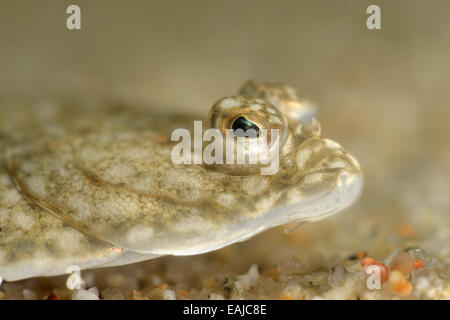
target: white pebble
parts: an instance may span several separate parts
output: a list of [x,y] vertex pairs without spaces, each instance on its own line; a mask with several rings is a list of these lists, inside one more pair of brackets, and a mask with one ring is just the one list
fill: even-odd
[[213,294],[210,294],[209,299],[212,300],[224,300],[224,296],[220,294],[215,293],[211,293]]
[[99,295],[99,291],[97,287],[90,287],[92,288],[88,289],[88,291],[94,294],[98,297]]
[[80,290],[74,290],[73,294],[72,295],[72,300],[99,300],[98,294],[95,294],[95,293],[88,290],[84,290],[82,289]]
[[176,298],[175,291],[171,290],[164,290],[162,294],[163,299],[166,300],[176,300]]
[[253,286],[257,281],[259,277],[258,267],[256,264],[252,264],[247,273],[238,277],[238,281],[236,281],[235,286],[239,293],[243,293],[242,292],[247,290]]

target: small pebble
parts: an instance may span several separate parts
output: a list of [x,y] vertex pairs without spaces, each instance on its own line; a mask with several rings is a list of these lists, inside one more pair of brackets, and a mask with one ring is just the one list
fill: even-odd
[[99,300],[98,294],[94,294],[96,293],[88,290],[79,289],[81,290],[74,290],[73,294],[72,295],[72,300]]
[[411,257],[414,260],[418,259],[421,260],[426,268],[431,268],[440,267],[441,263],[435,258],[428,254],[424,249],[420,248],[413,248],[407,252]]
[[96,295],[97,296],[99,296],[99,291],[97,287],[93,287],[89,289],[88,290],[88,291]]
[[213,294],[210,294],[209,299],[212,300],[224,300],[224,296],[220,294],[215,293],[211,293]]
[[291,284],[286,287],[283,291],[280,297],[281,300],[288,300],[301,299],[305,299],[306,294],[305,289],[301,286],[297,284]]
[[391,272],[389,282],[392,291],[393,291],[403,296],[407,296],[411,291],[412,289],[412,285],[405,277],[402,272],[398,271],[399,270],[395,270]]
[[164,300],[176,300],[176,298],[175,291],[173,290],[165,290],[162,292],[162,296]]
[[420,259],[415,259],[413,263],[414,267],[415,270],[423,268],[425,268],[424,262]]
[[238,277],[238,279],[235,284],[236,288],[237,289],[239,293],[241,293],[251,288],[257,281],[259,277],[258,267],[256,264],[252,264],[249,269],[249,271],[245,274]]
[[188,299],[190,296],[189,292],[185,290],[179,290],[177,291],[179,295],[183,298],[184,298]]
[[390,269],[399,271],[405,276],[410,274],[414,269],[414,265],[413,261],[409,255],[407,253],[403,252],[398,252],[393,258],[389,266]]

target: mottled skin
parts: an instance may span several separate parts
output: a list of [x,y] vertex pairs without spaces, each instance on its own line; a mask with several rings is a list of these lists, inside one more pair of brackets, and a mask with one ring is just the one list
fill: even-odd
[[[291,222],[317,220],[340,211],[356,200],[362,187],[362,175],[357,161],[337,143],[319,136],[320,131],[301,117],[312,111],[299,100],[268,103],[267,88],[277,88],[278,92],[292,92],[293,88],[263,83],[252,83],[252,93],[220,99],[212,108],[207,123],[221,130],[228,128],[237,115],[244,116],[262,128],[280,128],[280,170],[274,175],[261,175],[250,166],[236,165],[174,164],[169,156],[176,142],[170,142],[170,134],[176,128],[192,128],[194,118],[187,116],[158,115],[148,111],[138,111],[130,108],[62,106],[53,104],[17,106],[5,105],[0,107],[0,229],[0,277],[10,281],[30,277],[65,273],[69,264],[89,268],[125,264],[164,255],[187,255],[207,252],[250,237],[268,228]],[[295,104],[305,112],[289,112],[285,110],[286,102],[290,109]]]

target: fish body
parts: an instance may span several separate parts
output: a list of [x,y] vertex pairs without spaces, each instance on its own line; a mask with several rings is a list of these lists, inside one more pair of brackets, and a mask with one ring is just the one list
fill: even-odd
[[[239,94],[220,99],[202,119],[187,115],[162,115],[151,111],[120,107],[90,107],[61,105],[54,103],[18,106],[2,105],[0,111],[0,277],[9,281],[32,277],[64,274],[73,265],[86,269],[126,264],[166,255],[192,255],[211,251],[248,238],[267,229],[288,223],[319,220],[343,210],[358,198],[364,183],[358,161],[337,143],[321,136],[319,123],[311,118],[314,109],[297,98],[290,87],[249,81]],[[194,120],[202,120],[206,128],[214,128],[221,132],[243,126],[259,130],[275,128],[279,134],[270,137],[278,148],[279,166],[275,173],[267,175],[260,174],[261,164],[237,164],[173,163],[173,149],[180,141],[171,141],[172,132],[181,127],[192,133]],[[249,154],[253,149],[244,149]]]

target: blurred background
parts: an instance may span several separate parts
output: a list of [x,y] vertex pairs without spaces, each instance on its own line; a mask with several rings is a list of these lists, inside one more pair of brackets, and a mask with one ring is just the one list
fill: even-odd
[[[367,183],[360,201],[345,212],[324,221],[303,226],[288,234],[279,228],[214,253],[195,257],[169,257],[140,264],[146,268],[166,270],[166,279],[196,287],[202,287],[204,276],[219,272],[242,273],[254,262],[266,271],[291,256],[303,257],[314,251],[328,259],[334,256],[344,257],[360,250],[366,250],[373,256],[382,259],[407,246],[420,246],[448,265],[450,261],[450,38],[450,1],[399,0],[395,1],[334,0],[306,1],[229,0],[225,1],[102,1],[22,1],[2,0],[0,6],[0,98],[25,100],[56,99],[75,101],[98,99],[123,102],[128,105],[201,114],[206,114],[213,103],[223,96],[235,93],[247,79],[284,82],[307,92],[317,103],[324,136],[340,142],[360,161]],[[81,6],[81,30],[68,31],[66,27],[66,9],[71,3]],[[367,8],[370,3],[381,6],[381,30],[366,29]],[[187,263],[192,270],[181,275],[175,271]]]

